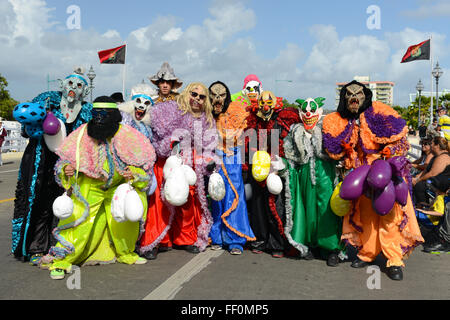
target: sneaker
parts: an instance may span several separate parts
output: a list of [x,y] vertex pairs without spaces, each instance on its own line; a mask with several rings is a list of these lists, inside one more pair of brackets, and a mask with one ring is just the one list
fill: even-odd
[[211,250],[218,251],[218,250],[222,250],[222,246],[221,245],[213,244],[215,245],[211,245]]
[[333,267],[337,267],[339,263],[339,258],[337,253],[333,252],[329,254],[327,261],[327,266]]
[[242,250],[241,250],[238,248],[233,248],[232,250],[231,248],[230,254],[235,255],[240,255],[242,254]]
[[59,280],[64,279],[65,275],[65,273],[63,269],[55,269],[51,271],[50,274],[51,279],[55,280]]
[[138,265],[142,265],[147,263],[147,259],[140,257],[139,257],[134,264]]
[[44,254],[35,254],[33,255],[32,255],[30,259],[29,264],[34,266],[39,265],[40,262],[43,255]]

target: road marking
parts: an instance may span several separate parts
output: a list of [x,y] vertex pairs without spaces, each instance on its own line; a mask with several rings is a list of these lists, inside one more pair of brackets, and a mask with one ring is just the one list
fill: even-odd
[[1,203],[12,201],[16,199],[17,198],[12,198],[8,199],[0,200],[0,204]]
[[225,250],[220,250],[216,251],[208,249],[203,252],[198,254],[181,268],[174,274],[158,287],[145,297],[144,296],[143,300],[172,300],[181,289],[183,284],[188,282],[188,281],[211,263],[210,259],[219,257]]
[[16,172],[20,170],[18,169],[15,170],[1,171],[0,174],[3,173],[5,173]]

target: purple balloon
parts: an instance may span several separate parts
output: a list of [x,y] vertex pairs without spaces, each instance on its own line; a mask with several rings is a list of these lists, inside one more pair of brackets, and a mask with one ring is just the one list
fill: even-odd
[[366,181],[367,175],[371,167],[368,165],[363,165],[351,171],[344,179],[339,193],[340,197],[345,200],[353,200],[359,198],[363,194],[364,190],[368,188]]
[[400,205],[405,206],[407,203],[408,196],[409,192],[409,189],[407,183],[401,178],[397,177],[396,181],[394,183],[396,200]]
[[392,175],[397,176],[402,176],[402,173],[407,165],[408,165],[409,161],[406,157],[402,156],[396,156],[387,160],[390,165],[392,169]]
[[49,112],[46,117],[42,125],[44,133],[50,135],[55,135],[59,132],[60,128],[60,122],[52,112]]
[[391,180],[392,176],[392,170],[390,164],[386,161],[379,159],[373,162],[370,170],[367,176],[367,180],[368,184],[376,190],[379,189],[384,189],[388,184]]
[[396,200],[395,188],[394,184],[391,180],[383,190],[376,190],[374,193],[374,197],[372,201],[372,205],[377,214],[384,216],[389,213],[392,209]]

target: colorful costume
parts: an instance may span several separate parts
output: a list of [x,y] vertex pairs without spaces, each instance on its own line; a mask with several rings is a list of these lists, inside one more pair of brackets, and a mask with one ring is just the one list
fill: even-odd
[[[185,246],[196,246],[202,251],[207,247],[212,218],[208,206],[205,190],[204,176],[211,173],[206,168],[213,155],[217,142],[215,127],[215,123],[209,124],[204,113],[199,117],[195,117],[189,112],[183,112],[176,101],[167,101],[155,105],[152,109],[151,118],[152,118],[153,142],[158,158],[154,168],[158,186],[154,196],[150,198],[149,209],[145,231],[139,243],[139,252],[142,254],[156,247],[160,243],[160,247]],[[165,201],[162,190],[164,181],[163,170],[166,159],[171,155],[174,142],[180,143],[176,148],[181,147],[184,163],[193,166],[197,179],[195,186],[190,186],[190,194],[187,203],[178,208]]]
[[[58,182],[65,189],[73,188],[72,199],[74,203],[73,214],[68,218],[61,221],[53,233],[58,242],[42,260],[42,264],[51,263],[48,269],[53,270],[61,269],[70,272],[72,264],[81,265],[88,265],[112,263],[116,261],[128,264],[136,263],[139,257],[134,251],[139,234],[139,221],[135,222],[128,221],[118,222],[113,218],[111,211],[111,201],[117,187],[121,184],[126,182],[123,176],[127,166],[133,174],[132,186],[136,188],[145,210],[147,206],[147,199],[145,191],[149,186],[155,157],[154,149],[148,140],[136,130],[126,125],[121,125],[113,137],[104,143],[99,143],[88,135],[85,125],[69,135],[57,152],[60,158],[55,168]],[[79,176],[66,177],[64,169],[69,164],[79,167]],[[79,153],[77,157],[77,148]]]
[[[266,185],[266,181],[259,182],[251,175],[252,167],[251,160],[255,151],[264,150],[270,154],[273,162],[276,156],[284,157],[283,140],[287,135],[292,124],[300,122],[300,118],[298,112],[292,108],[285,108],[281,109],[282,105],[281,98],[277,98],[269,91],[264,91],[259,101],[260,105],[257,110],[247,105],[248,110],[252,111],[247,119],[247,128],[245,136],[246,158],[243,168],[244,182],[251,185],[251,190],[252,196],[247,202],[250,224],[253,231],[256,237],[256,241],[250,243],[250,246],[254,252],[267,251],[271,252],[275,257],[282,256],[284,251],[288,248],[288,242],[284,231],[286,222],[286,201],[284,192],[278,195],[271,194]],[[280,170],[280,176],[283,181],[283,174]],[[282,184],[285,186],[288,181],[284,180]],[[283,191],[287,189],[284,187]]]
[[[330,157],[336,160],[343,160],[344,167],[348,170],[359,167],[364,164],[371,164],[377,159],[397,155],[405,155],[410,147],[406,139],[408,129],[405,121],[391,107],[376,101],[372,102],[372,95],[371,91],[355,80],[343,87],[341,94],[341,100],[337,111],[326,116],[323,121],[323,146]],[[415,215],[410,195],[408,195],[407,205],[403,207],[396,203],[391,211],[383,216],[377,214],[373,208],[370,199],[363,195],[352,203],[351,211],[344,217],[342,239],[358,248],[358,258],[364,262],[372,262],[381,251],[388,258],[387,267],[396,267],[403,266],[403,259],[407,257],[417,245],[423,241]],[[393,268],[398,280],[402,277],[398,268]],[[409,171],[405,170],[403,178],[410,181]],[[354,266],[358,267],[365,264],[355,262]]]
[[296,100],[300,105],[299,112],[303,123],[294,124],[284,141],[284,148],[285,156],[288,161],[288,168],[285,172],[285,179],[291,181],[286,186],[288,195],[286,204],[287,210],[287,221],[285,231],[291,245],[300,251],[303,256],[306,252],[304,246],[321,249],[321,255],[326,259],[330,253],[335,253],[343,249],[340,240],[342,226],[341,219],[332,212],[329,202],[337,180],[335,169],[337,162],[330,159],[322,150],[322,122],[320,118],[322,113],[323,98]]
[[215,153],[222,158],[222,163],[219,172],[225,182],[226,190],[225,198],[220,201],[212,201],[211,205],[212,209],[213,223],[210,234],[212,245],[218,245],[221,247],[226,247],[232,254],[239,254],[243,252],[243,248],[247,241],[255,241],[256,239],[250,227],[244,190],[244,185],[242,176],[241,153],[241,149],[238,145],[238,140],[241,134],[246,127],[245,119],[248,113],[242,108],[241,104],[234,102],[228,106],[225,112],[219,115],[217,123],[218,131],[222,141]]
[[[12,252],[16,258],[23,258],[27,260],[34,255],[40,255],[45,254],[53,243],[51,232],[57,222],[53,215],[52,208],[53,201],[64,192],[54,181],[54,167],[58,158],[54,151],[50,149],[42,135],[38,137],[30,137],[29,142],[25,150],[21,161],[16,190],[14,213],[12,223]],[[80,74],[76,73],[67,77],[61,84],[63,92],[51,91],[42,93],[33,99],[32,103],[40,104],[45,112],[46,107],[62,122],[64,132],[68,134],[90,120],[92,104],[81,101],[88,93],[87,81]],[[76,106],[67,107],[69,102]],[[29,136],[26,132],[22,134]]]

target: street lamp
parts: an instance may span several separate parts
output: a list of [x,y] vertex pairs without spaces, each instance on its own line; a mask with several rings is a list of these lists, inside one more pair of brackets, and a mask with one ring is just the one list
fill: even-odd
[[87,74],[88,79],[89,77],[90,83],[90,91],[91,99],[91,103],[93,102],[92,93],[94,87],[93,85],[93,81],[96,76],[96,75],[93,69],[92,64],[90,68],[90,69]]
[[[440,77],[442,76],[443,72],[439,65],[439,63],[437,62],[435,67],[432,71],[432,76],[436,78],[436,104],[437,108],[435,109],[438,109],[438,82]],[[433,114],[431,114],[431,119],[433,119]],[[433,110],[430,111],[433,112]]]
[[421,92],[423,91],[424,87],[420,79],[416,86],[416,90],[417,90],[419,94],[418,109],[418,127],[420,126],[421,118],[420,112],[421,96]]

